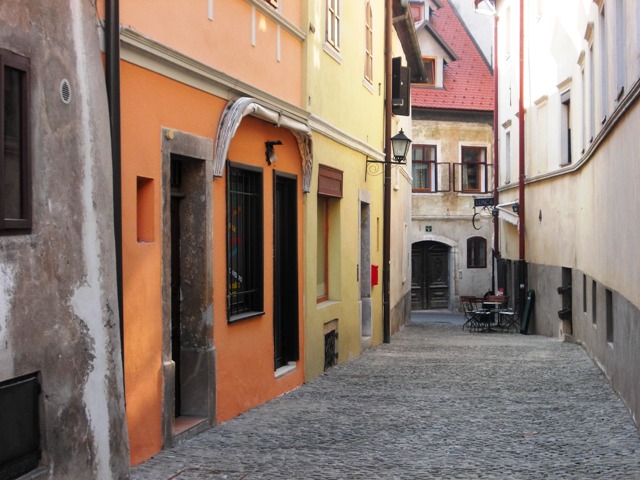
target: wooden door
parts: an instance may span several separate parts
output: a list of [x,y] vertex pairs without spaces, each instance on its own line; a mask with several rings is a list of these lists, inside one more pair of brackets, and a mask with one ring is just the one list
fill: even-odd
[[443,244],[435,242],[419,242],[412,247],[412,310],[447,309],[449,296],[449,247]]

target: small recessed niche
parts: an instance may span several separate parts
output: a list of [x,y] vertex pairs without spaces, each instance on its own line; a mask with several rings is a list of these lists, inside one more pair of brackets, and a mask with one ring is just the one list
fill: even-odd
[[147,243],[154,242],[154,179],[143,177],[137,176],[137,241],[140,243]]

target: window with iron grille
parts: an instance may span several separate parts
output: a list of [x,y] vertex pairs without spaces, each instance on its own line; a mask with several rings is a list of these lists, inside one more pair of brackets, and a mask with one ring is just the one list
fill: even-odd
[[29,59],[0,48],[0,101],[2,105],[0,109],[0,123],[2,130],[0,137],[0,230],[6,231],[31,229],[31,194],[29,140],[29,78],[30,64]]
[[341,6],[341,0],[327,0],[326,19],[326,36],[325,41],[333,47],[334,49],[339,51],[341,46],[341,39],[340,24],[341,20],[340,16]]
[[461,148],[462,160],[462,192],[485,192],[487,179],[486,174],[486,165],[487,151],[486,147],[476,147],[464,146]]
[[412,166],[413,188],[413,192],[433,192],[437,191],[436,169],[437,155],[437,145],[414,145],[412,155]]
[[486,243],[486,239],[482,237],[472,237],[467,240],[467,268],[486,268],[486,252],[487,248]]
[[228,301],[228,321],[234,321],[263,313],[263,258],[262,173],[261,169],[228,163],[227,172],[227,255],[228,277],[227,291]]

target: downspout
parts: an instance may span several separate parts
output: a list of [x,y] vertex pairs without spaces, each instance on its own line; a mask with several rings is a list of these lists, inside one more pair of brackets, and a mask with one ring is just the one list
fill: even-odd
[[384,133],[385,139],[384,191],[383,230],[383,343],[390,343],[391,334],[390,315],[390,244],[391,228],[390,224],[391,214],[391,158],[392,150],[391,146],[392,96],[392,16],[392,0],[385,0],[385,55],[384,59],[385,65],[385,105],[384,109],[385,123]]
[[524,0],[520,0],[519,23],[519,108],[518,112],[519,134],[519,209],[518,213],[519,217],[519,260],[524,263],[525,257],[525,214],[526,210],[525,205],[525,121],[524,98]]
[[[499,99],[498,94],[499,90],[498,83],[499,83],[498,72],[498,16],[494,14],[494,53],[493,64],[494,86],[494,113],[493,111],[494,146],[493,150],[494,156],[494,190],[493,194],[494,200],[494,205],[499,205],[499,194],[498,190],[499,182],[499,120],[498,111]],[[492,287],[497,291],[495,280],[495,264],[500,255],[499,250],[500,245],[499,238],[499,219],[494,216],[494,237],[493,256],[494,258],[492,272]]]
[[116,269],[117,294],[122,365],[124,370],[123,278],[122,257],[122,211],[121,188],[121,123],[120,100],[120,37],[119,0],[106,0],[105,7],[105,40],[106,84],[110,119],[113,180],[113,203]]

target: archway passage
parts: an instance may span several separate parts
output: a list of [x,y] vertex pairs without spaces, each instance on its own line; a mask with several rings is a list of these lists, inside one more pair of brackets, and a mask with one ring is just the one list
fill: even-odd
[[411,288],[412,310],[447,309],[449,305],[449,285],[450,281],[449,268],[449,261],[450,247],[442,243],[430,241],[424,241],[412,245],[412,284]]

